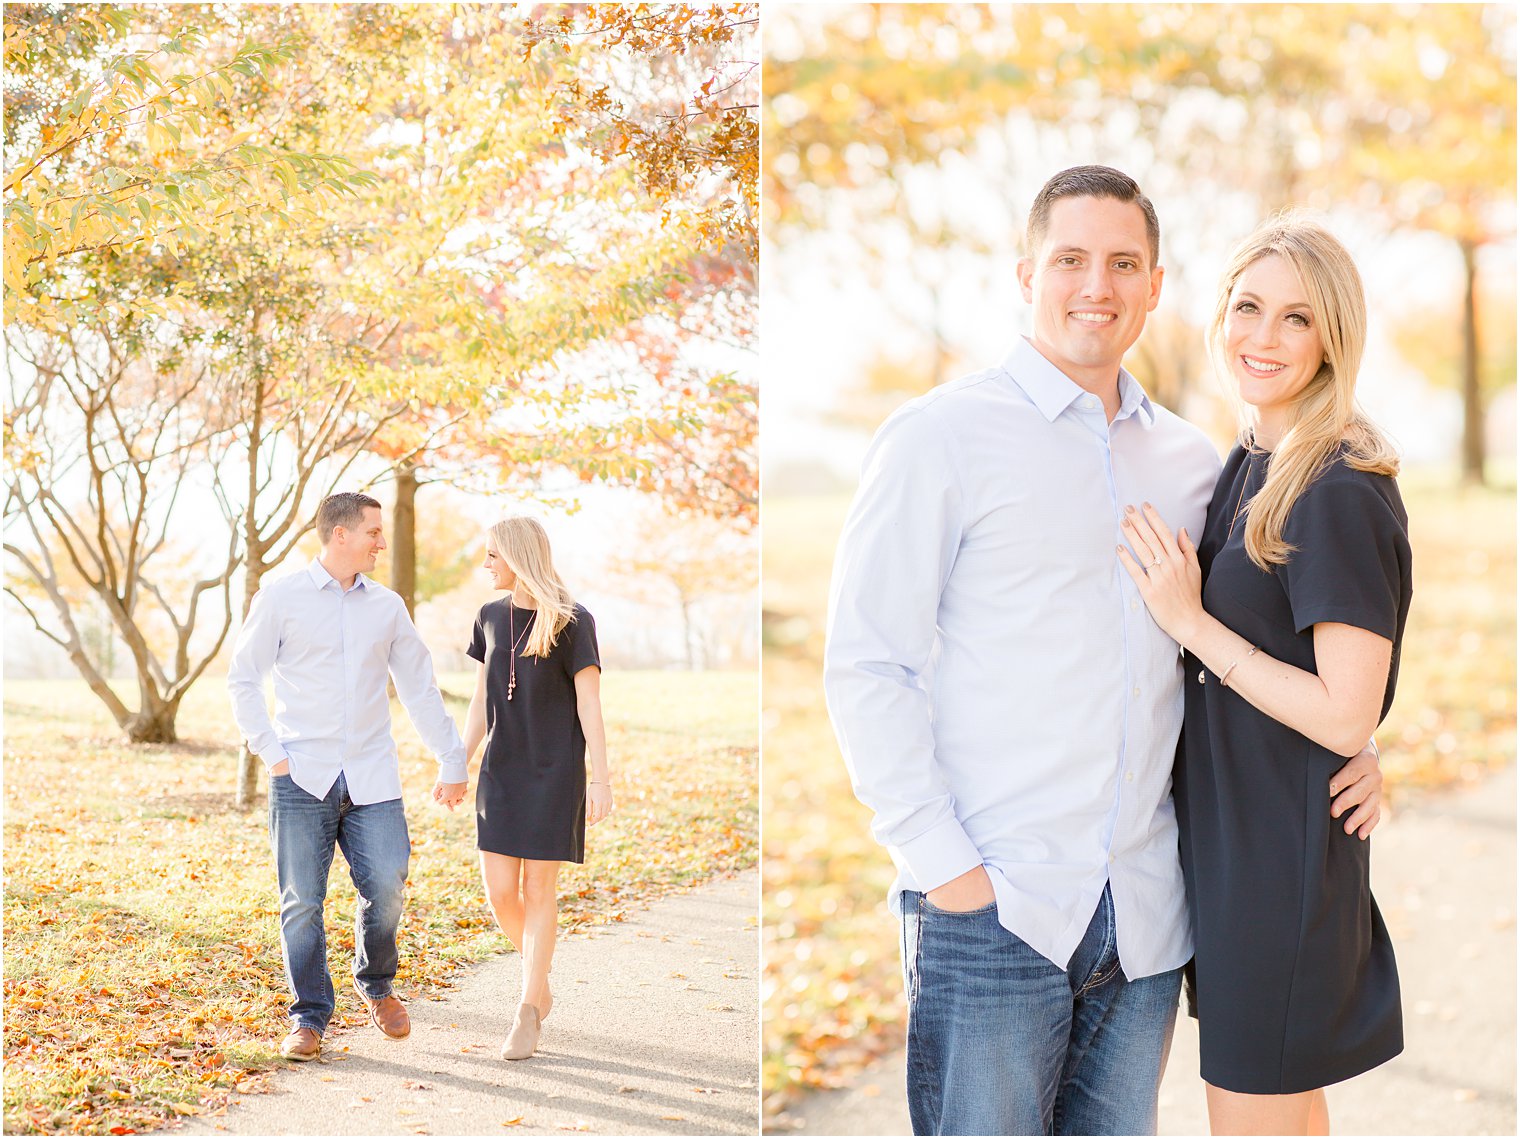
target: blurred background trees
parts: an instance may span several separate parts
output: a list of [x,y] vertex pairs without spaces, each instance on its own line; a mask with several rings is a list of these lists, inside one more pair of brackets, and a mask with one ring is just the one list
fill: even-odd
[[[979,281],[988,287],[1021,249],[1022,211],[1043,179],[1063,165],[1100,160],[1132,172],[1161,209],[1169,309],[1210,291],[1223,252],[1257,220],[1287,206],[1305,206],[1354,221],[1365,244],[1435,234],[1461,282],[1446,304],[1458,335],[1451,351],[1422,355],[1428,381],[1461,392],[1462,429],[1451,444],[1465,481],[1485,479],[1484,416],[1490,398],[1513,380],[1513,362],[1504,363],[1507,322],[1482,319],[1512,306],[1515,221],[1515,22],[1513,9],[1499,5],[848,5],[813,14],[788,7],[767,20],[765,209],[769,235],[778,248],[859,279],[888,281],[880,300],[909,321],[929,357],[925,385],[951,378],[946,316]],[[1149,333],[1137,353],[1138,372],[1166,395],[1201,378],[1184,336],[1181,356]]]
[[[390,578],[409,606],[473,566],[479,532],[461,549],[418,551],[461,530],[433,525],[466,498],[427,504],[448,485],[486,504],[547,496],[568,507],[623,487],[745,532],[756,520],[755,269],[758,161],[758,18],[752,5],[660,9],[639,17],[600,5],[537,9],[525,23],[509,6],[16,4],[5,7],[5,268],[7,590],[27,624],[62,647],[133,741],[174,741],[177,701],[215,657],[268,570],[307,549],[316,502],[336,487],[372,487],[389,502]],[[106,683],[126,660],[138,679],[135,703]],[[86,633],[106,614],[112,634]]]

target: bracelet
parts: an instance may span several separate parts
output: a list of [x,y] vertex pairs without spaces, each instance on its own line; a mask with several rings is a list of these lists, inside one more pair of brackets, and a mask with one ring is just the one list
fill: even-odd
[[[1220,676],[1220,683],[1221,687],[1228,687],[1228,677],[1240,661],[1236,660],[1231,662],[1230,664]],[[1242,660],[1248,658],[1258,652],[1259,646],[1253,645]]]

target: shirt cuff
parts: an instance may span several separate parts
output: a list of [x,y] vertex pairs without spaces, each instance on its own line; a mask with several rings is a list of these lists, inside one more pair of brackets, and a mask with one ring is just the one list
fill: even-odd
[[896,848],[917,889],[926,893],[983,864],[982,856],[957,819],[952,816],[926,832]]
[[288,753],[280,746],[276,744],[263,751],[257,753],[267,769],[272,769],[280,763],[289,759]]
[[468,765],[466,759],[461,755],[451,755],[439,758],[439,782],[450,784],[464,783],[468,781]]

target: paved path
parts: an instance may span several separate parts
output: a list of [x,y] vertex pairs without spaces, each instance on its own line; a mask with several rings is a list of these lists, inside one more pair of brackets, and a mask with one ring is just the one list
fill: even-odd
[[599,1134],[751,1134],[756,1131],[758,1031],[758,874],[750,871],[660,901],[627,920],[560,940],[554,961],[555,1003],[535,1058],[509,1064],[498,1057],[516,1005],[520,959],[512,953],[468,969],[442,999],[409,1001],[413,1032],[406,1041],[389,1041],[371,1026],[328,1035],[322,1060],[275,1073],[272,1093],[241,1098],[222,1116],[189,1120],[183,1135],[512,1135],[583,1131]]
[[[1383,1067],[1326,1091],[1335,1134],[1402,1135],[1514,1135],[1516,1131],[1516,775],[1513,766],[1470,788],[1410,801],[1378,828],[1373,859],[1373,888],[1394,940],[1401,978],[1406,1046],[1403,1054]],[[850,1089],[812,1095],[780,1122],[801,1134],[894,1135],[911,1133],[903,1093],[905,1072],[902,1052],[869,1068]],[[1194,1022],[1181,1015],[1160,1098],[1160,1130],[1162,1135],[1205,1135],[1207,1128]]]

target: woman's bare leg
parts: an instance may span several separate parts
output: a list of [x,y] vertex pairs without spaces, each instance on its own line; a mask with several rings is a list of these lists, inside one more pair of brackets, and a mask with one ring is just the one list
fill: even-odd
[[[1325,1134],[1311,1130],[1316,1096],[1323,1107],[1323,1091],[1317,1091],[1285,1095],[1254,1095],[1227,1091],[1206,1083],[1206,1095],[1211,1135],[1298,1135]],[[1328,1116],[1322,1116],[1327,1127]]]
[[524,924],[524,907],[521,884],[523,860],[515,857],[480,851],[482,875],[487,901],[501,931],[519,952],[523,952]]
[[1311,1093],[1311,1103],[1308,1134],[1312,1136],[1328,1136],[1330,1132],[1330,1123],[1328,1113],[1328,1106],[1323,1089],[1318,1089]]
[[561,862],[524,859],[522,863],[522,894],[524,907],[523,942],[524,969],[522,1002],[537,1007],[541,1017],[547,1015],[552,1004],[549,979],[557,931],[557,880]]

